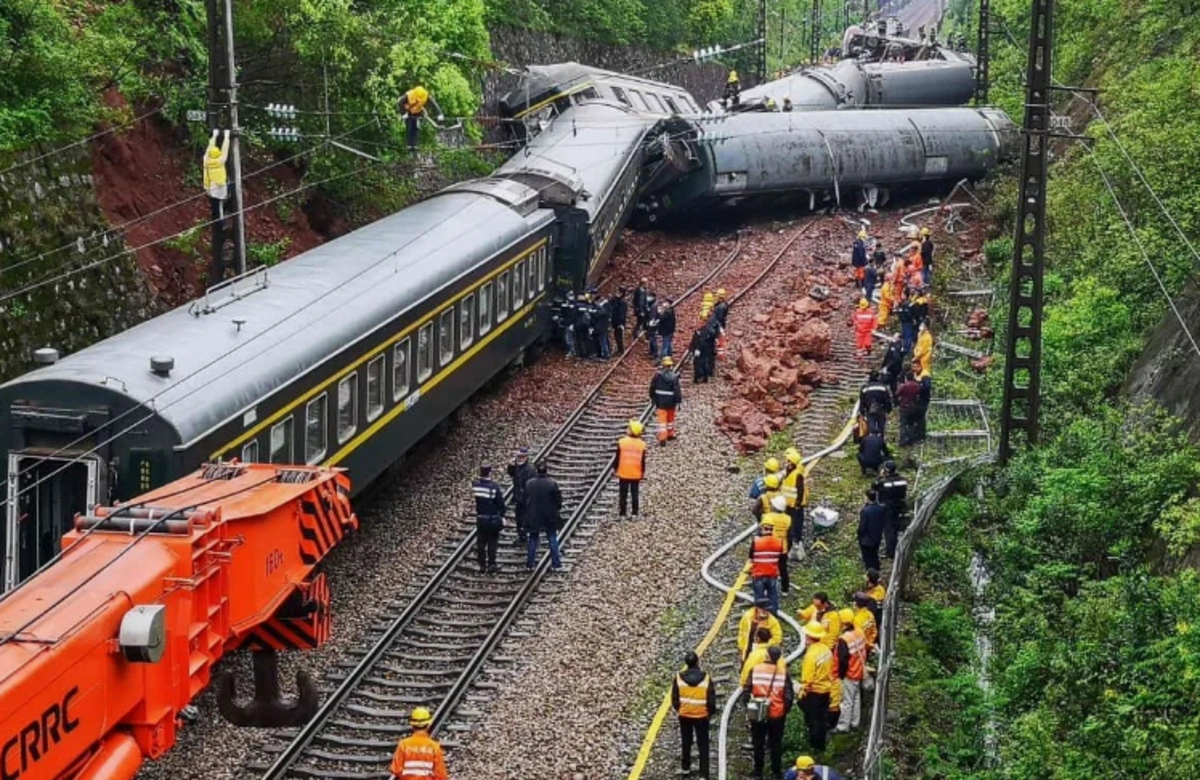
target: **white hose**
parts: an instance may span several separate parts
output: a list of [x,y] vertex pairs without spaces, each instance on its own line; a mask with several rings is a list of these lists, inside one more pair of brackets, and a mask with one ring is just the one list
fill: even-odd
[[[718,780],[728,780],[728,750],[727,745],[729,723],[736,705],[742,693],[740,684],[729,697],[722,713],[718,737]],[[702,577],[710,585],[726,594],[731,591],[732,587],[721,582],[711,573],[711,567],[719,560],[756,531],[758,524],[752,524],[723,545],[704,561],[701,570]],[[851,427],[847,426],[829,447],[802,459],[802,464],[807,465],[842,448],[851,434]],[[790,626],[798,635],[802,633],[802,628],[798,622],[789,615],[781,611],[777,617]],[[804,649],[802,644],[786,656],[785,660],[789,663],[800,657]],[[752,601],[751,596],[739,591],[735,598],[748,602]],[[859,405],[856,401],[850,416],[852,421],[857,417]],[[740,677],[740,668],[736,672]]]

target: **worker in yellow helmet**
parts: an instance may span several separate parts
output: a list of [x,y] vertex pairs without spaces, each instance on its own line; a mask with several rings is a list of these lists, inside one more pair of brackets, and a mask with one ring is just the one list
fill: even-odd
[[788,506],[787,511],[791,519],[789,539],[791,545],[800,544],[803,538],[803,528],[805,520],[805,510],[809,500],[809,492],[807,480],[807,470],[803,463],[802,454],[794,447],[789,447],[785,452],[786,466],[780,489],[787,500]]
[[810,756],[805,755],[797,758],[793,767],[784,774],[784,780],[842,780],[840,773],[830,767],[816,764],[815,760]]
[[403,93],[398,103],[399,109],[404,118],[406,126],[406,142],[410,152],[415,152],[417,147],[419,124],[420,118],[428,118],[425,111],[426,104],[431,103],[438,112],[438,122],[444,119],[441,109],[425,87],[418,85]]
[[740,81],[736,70],[730,70],[722,99],[723,106],[727,109],[738,106],[740,102]]
[[827,722],[832,684],[833,654],[824,643],[826,629],[819,622],[811,621],[802,628],[806,647],[802,662],[799,696],[801,709],[804,714],[809,746],[815,751],[822,751],[826,748]]
[[216,129],[213,133],[207,146],[203,162],[203,185],[205,190],[211,198],[217,201],[224,201],[228,196],[226,162],[228,158],[230,142],[230,133],[226,130],[224,139],[219,148],[216,142],[222,130]]
[[429,735],[432,719],[431,713],[425,707],[418,707],[412,711],[410,719],[411,735],[401,740],[396,749],[390,768],[392,780],[448,780],[443,750],[440,744]]
[[751,509],[756,518],[760,518],[764,514],[771,511],[771,501],[774,497],[782,495],[780,490],[781,484],[781,480],[779,475],[775,473],[771,473],[766,475],[764,479],[764,489],[759,495],[757,499],[753,501]]
[[765,480],[768,475],[778,475],[782,474],[780,462],[776,457],[769,457],[764,463],[763,474],[754,480],[750,488],[748,497],[756,502],[766,489]]
[[792,521],[790,516],[787,512],[787,503],[784,495],[774,496],[771,502],[770,511],[764,512],[760,520],[760,528],[769,528],[773,536],[781,541],[782,551],[779,557],[779,586],[781,594],[788,594],[790,587],[790,577],[788,567],[788,554],[790,550],[790,530]]
[[635,519],[639,513],[639,489],[645,473],[646,446],[642,438],[644,427],[640,420],[629,420],[628,435],[618,440],[615,464],[615,474],[619,482],[619,517],[623,520],[626,516],[627,499],[632,496],[632,515]]

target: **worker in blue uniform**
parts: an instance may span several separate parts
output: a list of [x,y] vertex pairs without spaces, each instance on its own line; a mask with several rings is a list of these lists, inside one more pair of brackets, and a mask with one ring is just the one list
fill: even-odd
[[479,476],[473,480],[472,489],[476,507],[477,543],[477,556],[480,572],[495,573],[498,569],[496,558],[500,535],[503,528],[506,509],[504,492],[498,483],[491,479],[492,465],[483,463],[479,470]]

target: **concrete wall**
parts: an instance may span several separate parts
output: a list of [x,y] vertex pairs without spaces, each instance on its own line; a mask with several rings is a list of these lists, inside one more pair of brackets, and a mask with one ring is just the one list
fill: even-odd
[[[133,255],[114,256],[124,248],[119,238],[106,235],[108,228],[94,198],[90,150],[85,144],[66,153],[44,158],[0,175],[0,298],[41,281],[53,280],[43,286],[0,302],[0,382],[30,370],[32,350],[47,345],[65,355],[146,319],[153,309]],[[44,152],[31,150],[13,158],[0,158],[0,170],[33,158]],[[61,280],[57,277],[95,262],[97,267]]]
[[[1126,390],[1133,399],[1140,400],[1153,399],[1180,418],[1190,437],[1195,441],[1200,441],[1200,373],[1200,361],[1174,314],[1168,310],[1162,321],[1152,333],[1126,381]],[[1176,300],[1176,304],[1183,319],[1194,334],[1200,334],[1200,287],[1194,279]]]

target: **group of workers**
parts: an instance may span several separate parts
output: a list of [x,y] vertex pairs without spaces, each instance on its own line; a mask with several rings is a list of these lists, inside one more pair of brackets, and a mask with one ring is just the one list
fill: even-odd
[[[859,438],[861,457],[865,445],[872,452],[866,457],[878,460],[877,440],[864,445],[862,439],[870,432],[882,438],[888,413],[897,408],[900,418],[899,444],[906,446],[919,442],[925,437],[925,420],[932,393],[933,336],[929,326],[931,276],[934,257],[934,245],[930,230],[926,226],[893,261],[889,270],[883,273],[888,258],[877,241],[871,253],[871,240],[865,230],[858,233],[851,250],[851,262],[862,296],[852,317],[858,356],[863,360],[871,353],[876,335],[882,335],[887,345],[878,370],[873,370],[860,396],[860,411],[866,423]],[[891,335],[881,333],[888,325],[894,312],[900,333]],[[873,308],[877,291],[879,308]],[[887,392],[878,391],[882,384]],[[878,468],[877,461],[870,468]]]
[[595,286],[566,299],[555,316],[569,356],[607,360],[613,355],[610,335],[615,342],[617,355],[624,353],[631,303],[635,322],[633,334],[634,338],[646,333],[651,359],[673,356],[676,327],[676,314],[673,299],[659,301],[654,292],[649,289],[647,279],[643,279],[633,292],[631,301],[627,301],[628,289],[620,286],[614,295],[602,295]]

